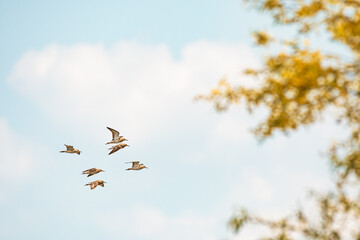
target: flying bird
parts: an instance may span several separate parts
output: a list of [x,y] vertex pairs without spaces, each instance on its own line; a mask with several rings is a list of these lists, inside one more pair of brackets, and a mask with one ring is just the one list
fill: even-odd
[[120,143],[124,141],[129,141],[126,139],[122,136],[121,137],[118,131],[113,129],[109,127],[107,127],[112,133],[112,139],[111,141],[106,143],[107,144],[109,144]]
[[139,163],[139,161],[133,161],[131,162],[125,162],[128,163],[132,163],[132,167],[125,170],[140,170],[144,168],[148,168],[142,164]]
[[124,143],[120,143],[120,144],[113,146],[110,148],[109,149],[109,150],[113,150],[109,153],[109,155],[119,150],[128,146],[130,145]]
[[78,151],[80,150],[74,148],[73,146],[64,144],[65,145],[67,149],[64,151],[59,151],[62,153],[75,153],[79,155],[80,155],[81,151]]
[[95,168],[91,168],[91,169],[86,170],[81,173],[84,174],[88,174],[87,178],[88,177],[89,177],[96,174],[100,172],[105,172],[104,170]]
[[84,185],[85,186],[90,186],[91,190],[92,190],[98,186],[99,185],[103,187],[104,187],[104,183],[107,183],[102,180],[97,180],[95,181],[94,181]]

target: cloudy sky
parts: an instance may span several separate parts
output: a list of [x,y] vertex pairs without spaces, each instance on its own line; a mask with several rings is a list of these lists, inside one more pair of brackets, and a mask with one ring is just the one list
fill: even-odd
[[[320,157],[320,151],[325,151],[330,139],[339,136],[341,129],[329,128],[333,124],[325,119],[315,126],[297,131],[289,137],[280,134],[260,144],[249,131],[261,118],[263,114],[249,115],[241,105],[219,115],[209,103],[192,101],[195,95],[209,91],[224,76],[234,83],[253,85],[252,80],[241,75],[242,69],[261,65],[261,54],[251,43],[250,33],[253,29],[273,26],[266,18],[248,9],[238,0],[203,0],[185,1],[175,0],[133,1],[97,0],[59,1],[34,0],[30,1],[0,1],[0,239],[64,239],[193,240],[254,239],[258,233],[251,228],[235,236],[227,226],[227,222],[237,208],[244,206],[268,216],[281,216],[299,205],[309,188],[326,189],[329,184],[327,159]],[[117,129],[128,139],[130,147],[109,156],[105,143],[112,138],[107,126]],[[140,160],[150,168],[137,172],[126,171],[125,161]],[[81,175],[81,171],[92,167],[102,168],[107,172],[88,178]],[[81,155],[60,154],[64,143],[73,145],[82,151]],[[98,178],[107,181],[105,188],[97,188],[92,191],[83,185]]]

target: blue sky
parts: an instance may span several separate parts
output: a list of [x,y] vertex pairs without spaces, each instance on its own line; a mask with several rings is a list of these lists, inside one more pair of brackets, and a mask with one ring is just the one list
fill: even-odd
[[[305,196],[304,191],[310,187],[325,189],[328,185],[328,167],[325,159],[319,156],[319,152],[326,149],[330,139],[340,136],[341,129],[329,128],[333,124],[325,119],[316,126],[298,131],[289,138],[280,134],[264,143],[258,143],[248,130],[261,119],[262,113],[251,116],[240,106],[222,114],[216,113],[211,104],[193,101],[193,96],[209,91],[223,75],[235,83],[252,84],[251,79],[239,74],[244,67],[258,66],[261,56],[251,43],[250,33],[252,29],[271,26],[268,20],[244,7],[239,0],[216,1],[202,1],[0,1],[0,8],[0,160],[0,239],[7,239],[155,239],[199,239],[204,240],[254,238],[258,232],[250,229],[239,235],[233,235],[225,225],[237,206],[245,206],[273,217],[289,212]],[[106,126],[118,129],[129,141],[130,147],[109,156],[105,143],[112,137]],[[150,168],[139,172],[127,172],[125,162],[138,159]],[[80,156],[60,154],[64,143],[73,145],[83,151]],[[106,172],[89,178],[80,175],[81,171],[92,167],[103,168]],[[82,185],[97,179],[105,179],[106,186],[92,191]]]

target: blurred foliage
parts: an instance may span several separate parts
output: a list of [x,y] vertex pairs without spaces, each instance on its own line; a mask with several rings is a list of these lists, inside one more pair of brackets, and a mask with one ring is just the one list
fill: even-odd
[[[214,102],[217,110],[222,111],[232,105],[244,102],[250,112],[262,106],[267,107],[269,113],[264,121],[260,123],[255,130],[255,134],[262,139],[273,135],[275,131],[289,132],[302,126],[311,124],[319,120],[323,113],[330,108],[336,110],[335,119],[349,129],[351,133],[344,142],[332,144],[328,154],[334,173],[334,180],[336,189],[326,194],[313,193],[313,198],[317,204],[318,218],[312,217],[302,209],[287,217],[279,220],[267,220],[243,210],[235,214],[230,223],[231,228],[238,231],[247,224],[258,224],[268,227],[273,234],[269,237],[263,239],[321,239],[325,240],[340,239],[360,239],[360,77],[360,0],[246,0],[249,6],[270,15],[276,24],[295,30],[293,35],[282,38],[277,38],[264,31],[254,32],[255,44],[269,50],[270,54],[264,58],[263,65],[260,69],[246,69],[245,74],[253,77],[259,82],[258,87],[251,88],[233,85],[224,78],[209,94],[197,96],[196,98]],[[322,49],[316,50],[308,40],[313,38],[314,34],[322,35],[328,38],[331,43],[342,47],[348,55],[332,53]]]

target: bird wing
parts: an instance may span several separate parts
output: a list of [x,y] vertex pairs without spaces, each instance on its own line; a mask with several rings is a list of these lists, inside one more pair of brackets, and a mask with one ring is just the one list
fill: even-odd
[[74,150],[73,146],[64,144],[66,146],[67,150],[71,150],[70,151]]
[[95,181],[93,182],[92,182],[90,187],[92,188],[90,189],[93,189],[97,187],[98,183],[99,182]]
[[119,132],[118,131],[111,128],[107,127],[112,133],[112,136],[113,140],[117,139],[119,136]]
[[130,162],[125,162],[125,164],[130,163],[137,163],[137,164],[141,161],[128,161]]
[[115,146],[114,146],[111,148],[109,148],[113,150],[109,153],[109,155],[119,150],[121,148],[117,145]]
[[86,174],[92,172],[93,172],[97,169],[96,168],[92,168],[84,171],[82,172]]
[[125,162],[128,163],[132,163],[132,168],[138,166],[140,161],[132,161],[130,162]]

